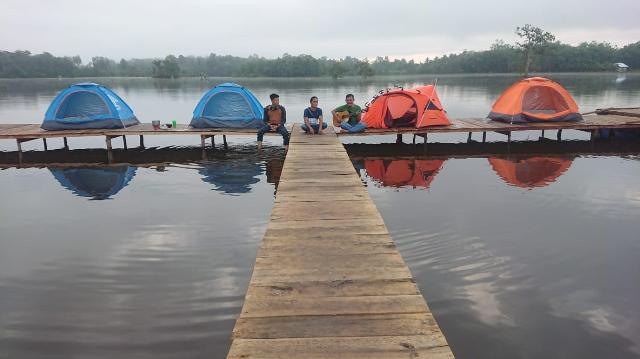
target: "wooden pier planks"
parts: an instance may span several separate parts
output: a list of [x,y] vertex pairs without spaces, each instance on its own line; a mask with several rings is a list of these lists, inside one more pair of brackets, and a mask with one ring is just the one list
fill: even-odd
[[492,121],[482,118],[456,119],[451,119],[451,125],[447,126],[438,126],[419,128],[368,129],[364,132],[358,133],[338,133],[339,136],[364,136],[394,134],[413,134],[436,133],[475,132],[508,132],[542,130],[595,130],[603,128],[640,128],[640,118],[634,116],[630,110],[627,112],[609,112],[612,114],[602,115],[591,114],[583,116],[585,120],[576,122],[550,122],[546,123],[538,122],[516,123],[512,124],[496,121]]
[[228,358],[445,358],[454,358],[447,343],[388,232],[378,211],[356,173],[346,152],[331,128],[321,136],[310,136],[294,129],[279,185],[271,218],[260,249],[240,317],[235,324],[232,344]]

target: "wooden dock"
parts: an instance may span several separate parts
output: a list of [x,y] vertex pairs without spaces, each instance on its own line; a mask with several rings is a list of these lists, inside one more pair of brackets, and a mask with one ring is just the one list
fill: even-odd
[[387,358],[454,358],[448,344],[389,234],[384,222],[355,171],[345,150],[331,130],[322,136],[310,136],[294,129],[271,216],[257,259],[242,311],[233,331],[233,342],[227,358]]
[[602,110],[597,113],[591,113],[583,116],[584,120],[576,122],[550,122],[546,123],[538,122],[517,123],[513,124],[489,120],[484,118],[452,119],[450,126],[436,126],[420,128],[369,129],[360,133],[347,133],[339,132],[338,136],[366,136],[395,134],[397,135],[412,134],[426,138],[429,133],[470,133],[483,133],[483,143],[486,138],[486,132],[494,132],[504,134],[510,142],[511,132],[556,130],[559,139],[563,130],[576,130],[590,132],[593,139],[598,129],[621,129],[640,128],[640,109],[634,108],[632,109],[612,109]]
[[[563,130],[576,130],[590,132],[593,139],[599,129],[623,129],[640,128],[640,108],[610,108],[584,115],[584,121],[574,122],[526,123],[512,124],[476,118],[466,119],[451,119],[451,125],[419,128],[368,129],[364,132],[358,133],[343,133],[336,131],[339,136],[363,136],[412,134],[423,137],[426,143],[428,133],[469,133],[469,139],[472,133],[483,132],[483,143],[486,138],[486,132],[494,132],[506,135],[509,142],[513,132],[539,130],[543,132],[547,130],[557,130],[558,140]],[[121,129],[110,129],[72,130],[49,131],[41,129],[39,124],[0,124],[0,139],[12,139],[16,140],[18,152],[22,152],[21,143],[42,138],[44,150],[48,150],[47,138],[64,138],[64,148],[69,148],[67,138],[105,136],[106,147],[109,152],[112,148],[112,138],[123,138],[123,148],[127,148],[126,136],[139,136],[139,146],[144,148],[144,136],[155,135],[171,136],[180,135],[199,135],[202,149],[206,146],[206,140],[211,138],[211,145],[215,147],[215,136],[222,136],[223,144],[227,146],[227,136],[255,136],[257,129],[196,129],[183,124],[178,124],[176,129],[154,129],[151,124],[144,123]],[[276,133],[267,133],[267,135],[280,135]]]

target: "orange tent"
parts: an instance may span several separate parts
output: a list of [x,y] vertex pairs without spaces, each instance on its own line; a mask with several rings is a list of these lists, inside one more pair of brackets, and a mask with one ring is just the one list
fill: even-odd
[[554,181],[562,175],[572,164],[572,159],[568,159],[555,157],[533,157],[517,160],[502,159],[491,157],[488,160],[494,170],[507,184],[519,187],[526,188],[543,187]]
[[512,85],[506,90],[501,95],[494,104],[488,116],[489,119],[512,123],[516,122],[539,121],[581,121],[582,117],[579,112],[577,104],[565,88],[559,84],[546,78],[538,77],[533,77],[522,80]]
[[444,164],[444,160],[392,160],[388,161],[382,160],[365,160],[365,168],[369,177],[386,187],[401,187],[405,186],[429,188],[431,183]]
[[433,85],[429,85],[407,90],[403,89],[394,89],[382,94],[374,99],[365,111],[362,118],[369,128],[417,127],[418,128],[429,126],[444,125],[450,125],[450,122],[444,110]]

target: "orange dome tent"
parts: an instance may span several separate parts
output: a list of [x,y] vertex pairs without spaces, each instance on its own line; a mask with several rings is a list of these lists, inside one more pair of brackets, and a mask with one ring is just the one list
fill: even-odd
[[543,187],[554,181],[562,175],[572,164],[572,159],[568,159],[555,157],[532,157],[524,159],[516,160],[503,159],[492,157],[488,160],[494,170],[507,184],[523,188]]
[[444,160],[393,160],[389,161],[381,160],[365,160],[365,168],[369,177],[386,187],[401,187],[405,186],[429,188],[431,183],[444,164]]
[[582,117],[579,112],[577,104],[565,88],[559,84],[546,78],[538,77],[533,77],[522,80],[512,85],[506,90],[501,95],[494,104],[488,116],[489,119],[511,123],[520,122],[572,121],[581,121]]
[[433,85],[429,85],[407,90],[403,89],[394,89],[382,94],[374,99],[365,111],[362,118],[369,128],[413,127],[418,128],[429,126],[444,125],[450,125],[450,122],[444,110]]

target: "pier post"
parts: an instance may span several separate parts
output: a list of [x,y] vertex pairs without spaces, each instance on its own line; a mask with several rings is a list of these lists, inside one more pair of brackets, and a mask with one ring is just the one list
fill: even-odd
[[205,147],[205,135],[202,134],[200,135],[201,139],[201,147],[204,151]]
[[47,141],[46,138],[42,138],[44,147],[45,152],[46,151],[48,151]]
[[412,140],[412,144],[415,145],[416,141],[416,136],[414,133]]
[[112,149],[111,137],[108,134],[106,137],[106,146],[108,151],[110,152]]
[[224,149],[227,150],[228,148],[228,144],[226,139],[226,135],[223,135],[223,137]]
[[486,132],[483,132],[482,141],[484,144],[486,141]]
[[127,145],[126,136],[124,135],[122,136],[124,149],[126,150],[128,149]]
[[403,139],[402,138],[402,134],[397,134],[396,139],[396,143],[402,143]]
[[211,138],[211,142],[212,148],[216,149],[215,148],[215,135],[212,135]]
[[68,141],[67,142],[67,137],[63,137],[63,141],[64,147],[65,150],[69,150]]
[[559,129],[557,133],[557,140],[560,141],[561,141],[562,137],[561,139],[562,133],[562,129]]
[[139,147],[141,148],[145,148],[144,139],[143,135],[139,135]]
[[469,132],[468,135],[467,142],[471,142],[472,138],[472,132]]
[[18,152],[21,153],[22,153],[21,142],[21,140],[20,139],[16,139]]

